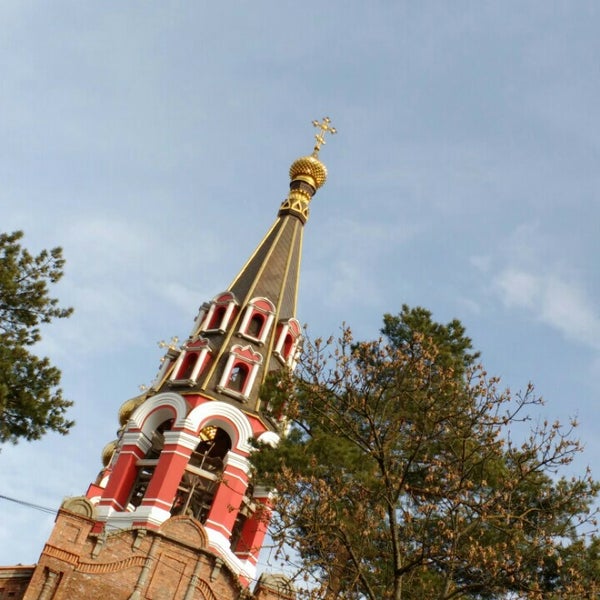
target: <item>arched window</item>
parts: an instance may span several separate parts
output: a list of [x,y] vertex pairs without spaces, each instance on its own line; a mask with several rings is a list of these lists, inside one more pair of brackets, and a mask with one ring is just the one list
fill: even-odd
[[185,356],[183,363],[181,366],[180,371],[177,375],[177,379],[188,379],[190,378],[198,359],[198,353],[192,352],[193,353],[188,352]]
[[153,475],[162,451],[164,444],[164,432],[170,430],[173,424],[173,419],[167,419],[160,424],[156,430],[152,434],[151,446],[147,452],[143,459],[139,459],[136,464],[137,471],[135,479],[128,499],[126,503],[127,510],[133,510],[141,504]]
[[283,364],[293,368],[295,363],[298,348],[301,338],[301,328],[299,322],[293,318],[286,321],[282,321],[278,324],[276,341],[274,349],[274,354],[279,360]]
[[249,336],[259,339],[263,327],[265,323],[265,316],[259,313],[255,313],[252,317],[248,326],[247,332]]
[[227,384],[227,388],[234,391],[241,393],[243,392],[247,378],[249,374],[249,369],[247,365],[243,363],[239,362],[233,366]]
[[247,400],[251,392],[259,367],[262,362],[262,355],[252,349],[249,345],[244,347],[235,344],[232,348],[219,383],[217,386],[217,391],[241,400]]
[[285,337],[282,350],[282,355],[287,359],[291,355],[294,345],[294,340],[291,334],[288,331],[288,333]]
[[248,304],[246,308],[239,328],[238,335],[261,345],[265,343],[274,318],[275,310],[274,306],[267,298],[254,298]]
[[171,511],[171,515],[188,515],[204,523],[210,510],[218,482],[222,474],[224,466],[224,460],[231,447],[231,440],[225,431],[212,425],[205,428],[200,432],[198,445],[192,454],[179,485]]
[[221,326],[223,322],[226,311],[226,306],[221,305],[216,307],[212,315],[211,320],[208,325],[207,330],[218,330],[222,328]]
[[227,329],[234,315],[237,308],[237,302],[234,295],[230,292],[226,292],[214,298],[207,308],[205,306],[206,314],[200,326],[199,331],[209,333],[224,333]]
[[173,384],[180,385],[192,385],[196,384],[199,376],[209,363],[211,350],[210,345],[207,339],[201,337],[193,342],[188,342],[182,347],[182,351],[174,365],[170,379]]

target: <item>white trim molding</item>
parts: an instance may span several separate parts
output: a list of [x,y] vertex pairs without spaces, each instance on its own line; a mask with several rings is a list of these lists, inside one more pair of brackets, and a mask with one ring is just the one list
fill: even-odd
[[248,454],[253,449],[249,441],[253,436],[253,431],[248,418],[241,410],[227,403],[220,401],[213,401],[204,403],[198,406],[191,411],[182,425],[189,430],[198,432],[205,427],[211,425],[219,427],[228,433],[232,441],[232,447],[238,452]]

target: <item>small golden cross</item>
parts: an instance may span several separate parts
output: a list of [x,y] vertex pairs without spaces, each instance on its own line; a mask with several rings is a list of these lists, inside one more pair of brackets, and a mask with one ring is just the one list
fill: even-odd
[[332,135],[337,133],[337,131],[334,127],[330,126],[331,121],[329,117],[324,117],[322,122],[315,120],[312,121],[313,126],[319,128],[320,131],[315,135],[316,143],[312,155],[313,157],[317,158],[322,145],[326,144],[324,135],[329,132]]

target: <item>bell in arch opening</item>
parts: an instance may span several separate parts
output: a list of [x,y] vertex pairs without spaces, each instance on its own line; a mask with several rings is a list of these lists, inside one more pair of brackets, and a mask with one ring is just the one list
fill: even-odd
[[230,437],[223,429],[213,426],[209,426],[201,430],[198,443],[190,458],[178,487],[171,511],[172,516],[183,515],[192,517],[204,523],[212,504],[215,493],[224,469],[224,460],[232,445]]

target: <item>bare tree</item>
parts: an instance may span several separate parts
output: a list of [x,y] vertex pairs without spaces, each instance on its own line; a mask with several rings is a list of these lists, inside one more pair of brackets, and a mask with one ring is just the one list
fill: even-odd
[[588,472],[568,479],[563,472],[582,448],[572,435],[573,423],[565,429],[558,422],[530,421],[530,416],[542,403],[530,386],[521,394],[499,389],[499,381],[483,370],[459,321],[440,326],[426,309],[404,307],[398,316],[385,315],[382,339],[356,343],[349,328],[344,328],[339,340],[306,342],[296,374],[270,380],[263,391],[275,413],[287,413],[289,432],[278,448],[265,448],[254,457],[257,476],[278,490],[274,537],[301,558],[299,571],[310,583],[302,593],[311,598],[367,600],[403,600],[597,598],[600,591],[600,553],[593,504],[600,488]]

